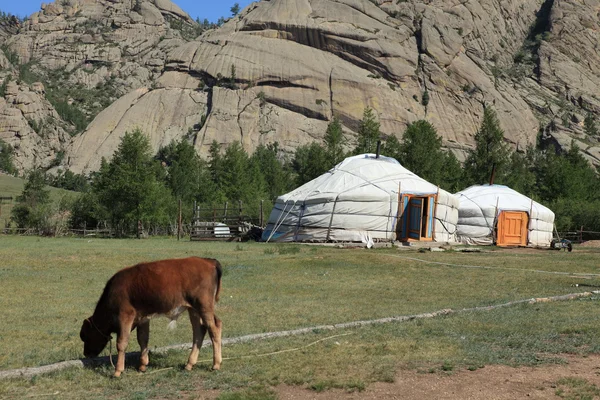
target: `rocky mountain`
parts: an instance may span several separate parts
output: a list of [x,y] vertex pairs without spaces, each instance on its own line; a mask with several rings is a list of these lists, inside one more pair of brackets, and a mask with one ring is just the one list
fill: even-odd
[[[298,146],[323,138],[327,124],[337,115],[351,137],[355,132],[366,106],[375,109],[383,134],[401,136],[407,124],[421,118],[434,123],[446,146],[461,157],[472,144],[486,104],[494,107],[509,142],[519,150],[541,138],[567,149],[574,139],[589,160],[600,165],[600,142],[584,130],[584,117],[600,115],[598,48],[600,1],[553,0],[265,0],[252,4],[219,28],[198,34],[196,24],[169,0],[67,0],[45,6],[5,41],[3,48],[18,55],[21,71],[24,65],[69,86],[94,91],[95,96],[73,96],[73,101],[88,119],[80,134],[76,128],[65,128],[74,138],[43,138],[64,154],[60,162],[77,173],[98,169],[102,157],[110,158],[125,131],[139,128],[148,135],[155,150],[175,139],[188,138],[203,155],[213,140],[225,145],[239,140],[250,153],[260,144],[278,141],[283,151],[291,152]],[[5,126],[0,109],[0,137],[19,149],[20,168],[26,168],[32,148]],[[15,99],[7,100],[5,108],[19,109]]]
[[[102,111],[132,91],[151,86],[162,75],[167,53],[187,42],[184,36],[196,33],[193,20],[170,0],[145,1],[137,0],[118,1],[104,0],[62,0],[40,6],[41,10],[11,29],[0,29],[8,34],[0,35],[0,77],[3,85],[11,88],[0,102],[0,138],[15,148],[15,164],[22,171],[36,166],[47,167],[67,162],[65,155],[72,143]],[[30,95],[33,87],[46,87],[41,98]],[[45,108],[49,113],[28,112]],[[26,107],[22,104],[23,97],[29,102]],[[56,130],[57,135],[49,134]]]

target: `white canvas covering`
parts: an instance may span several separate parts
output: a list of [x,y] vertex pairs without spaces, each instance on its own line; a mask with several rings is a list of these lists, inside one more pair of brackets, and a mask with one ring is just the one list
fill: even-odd
[[458,240],[465,243],[482,245],[486,244],[490,245],[494,243],[493,232],[497,217],[503,211],[525,211],[529,216],[528,237],[527,242],[529,246],[549,247],[552,240],[555,215],[551,210],[527,197],[506,186],[500,185],[475,185],[455,194],[459,199],[460,204],[459,208],[458,229],[457,234]]
[[[276,241],[280,242],[299,241],[321,242],[327,241],[372,243],[374,241],[391,241],[396,239],[396,230],[399,190],[404,194],[429,195],[438,193],[438,188],[403,167],[395,159],[381,156],[377,159],[374,154],[364,154],[347,158],[328,172],[277,199],[262,237],[263,241]],[[458,198],[440,189],[435,213],[434,236],[436,241],[454,241],[458,216]]]

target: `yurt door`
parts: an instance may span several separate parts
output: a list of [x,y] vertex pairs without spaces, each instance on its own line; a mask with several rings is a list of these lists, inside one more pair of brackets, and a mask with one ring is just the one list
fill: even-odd
[[422,197],[415,197],[408,195],[403,195],[401,199],[401,208],[399,211],[401,218],[397,234],[400,239],[405,241],[410,240],[432,240],[433,226],[433,215],[435,200],[434,196]]
[[497,246],[527,246],[527,241],[528,225],[529,219],[526,212],[510,211],[502,211],[498,218],[498,227]]
[[411,198],[409,204],[408,231],[408,235],[410,239],[414,239],[419,240],[421,237],[422,222],[423,210],[425,203],[423,198]]

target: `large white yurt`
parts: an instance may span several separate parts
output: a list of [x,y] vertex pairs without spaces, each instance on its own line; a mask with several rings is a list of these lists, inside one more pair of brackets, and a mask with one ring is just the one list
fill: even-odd
[[459,241],[471,244],[496,244],[500,246],[530,246],[549,247],[552,241],[555,215],[550,209],[506,186],[500,185],[475,185],[455,194],[460,200],[457,236]]
[[326,173],[277,199],[262,237],[263,241],[289,242],[293,241],[322,242],[362,242],[368,245],[376,241],[428,241],[447,242],[454,241],[458,216],[458,199],[453,195],[426,181],[405,168],[392,158],[370,154],[364,154],[347,158]]

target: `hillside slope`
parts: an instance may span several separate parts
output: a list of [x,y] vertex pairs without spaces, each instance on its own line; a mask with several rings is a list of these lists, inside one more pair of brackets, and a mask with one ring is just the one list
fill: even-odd
[[[193,25],[180,11],[168,14],[167,0],[70,0],[78,5],[78,10],[56,10],[52,23],[58,24],[65,15],[96,15],[103,24],[102,32],[79,37],[78,51],[69,50],[73,40],[65,40],[66,29],[54,34],[50,24],[41,39],[36,26],[48,22],[48,5],[38,17],[32,16],[29,29],[9,38],[7,43],[24,60],[38,60],[46,68],[73,71],[68,78],[80,84],[106,79],[108,69],[118,82],[118,98],[96,115],[85,131],[63,146],[66,156],[62,162],[75,172],[97,170],[102,157],[110,157],[126,131],[139,127],[148,135],[155,150],[174,139],[188,138],[204,156],[213,140],[225,145],[239,140],[250,153],[260,144],[278,141],[284,151],[292,152],[297,146],[322,139],[328,122],[338,115],[349,135],[356,131],[365,106],[374,108],[384,134],[401,136],[407,123],[424,118],[435,124],[446,146],[461,157],[472,144],[486,104],[494,106],[508,141],[517,149],[536,142],[540,130],[542,140],[569,147],[573,138],[591,162],[600,163],[599,138],[586,136],[583,127],[584,116],[600,114],[599,90],[600,76],[597,47],[600,24],[597,1],[583,3],[575,0],[435,0],[431,1],[337,0],[273,0],[254,3],[220,27],[189,41],[158,19],[176,17],[183,23]],[[136,40],[117,41],[123,30],[136,32]],[[160,10],[156,13],[131,11],[137,3],[144,9]],[[53,46],[31,45],[54,40]],[[98,42],[98,34],[113,41]],[[65,61],[57,55],[71,52]]]

